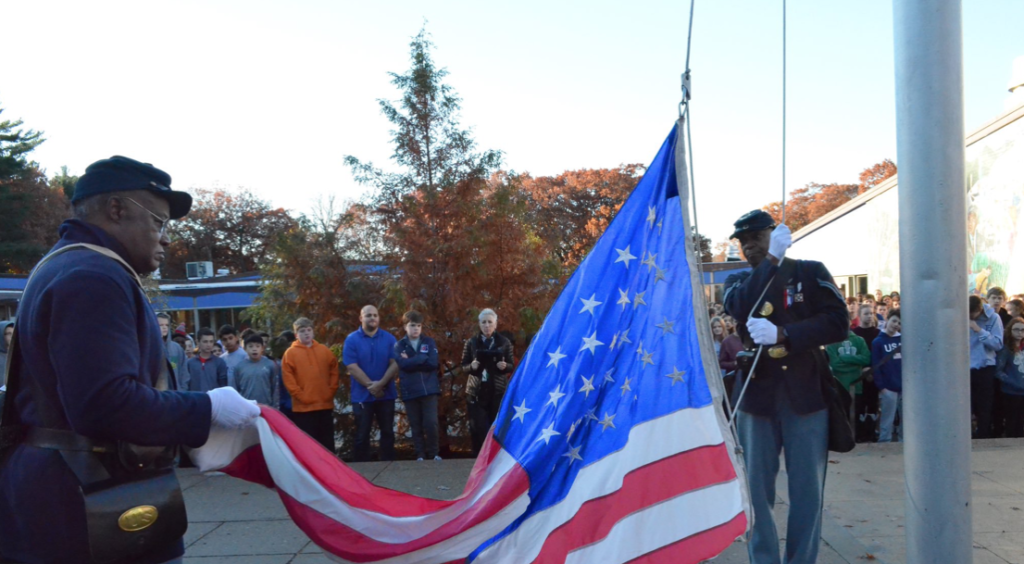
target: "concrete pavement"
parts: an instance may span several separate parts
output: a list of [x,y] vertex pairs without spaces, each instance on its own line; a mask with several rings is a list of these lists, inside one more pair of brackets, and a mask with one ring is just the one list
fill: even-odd
[[[292,523],[274,491],[222,475],[203,475],[191,469],[179,471],[191,523],[186,538],[186,562],[190,564],[308,564],[332,562]],[[869,562],[896,564],[905,562],[903,511],[903,460],[901,444],[861,445],[850,454],[831,454],[826,489],[826,517],[823,523],[819,564],[862,564]],[[998,439],[974,442],[972,460],[973,523],[975,535],[974,564],[1024,564],[1024,439]],[[426,497],[451,500],[461,492],[474,460],[447,460],[439,461],[352,464],[353,468],[377,485]],[[784,470],[780,475],[776,516],[780,537],[785,540],[788,503]],[[745,545],[738,541],[715,561],[727,564],[747,563]]]

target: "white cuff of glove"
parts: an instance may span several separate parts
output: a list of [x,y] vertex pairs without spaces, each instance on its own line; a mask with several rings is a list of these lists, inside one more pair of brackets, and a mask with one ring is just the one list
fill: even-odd
[[255,401],[245,399],[233,387],[221,387],[207,392],[211,400],[212,416],[212,424],[218,427],[230,429],[247,427],[253,424],[260,415],[260,410]]
[[790,229],[785,224],[781,224],[774,229],[771,234],[769,248],[769,253],[777,259],[781,261],[784,257],[785,253],[792,244],[792,235]]
[[759,345],[775,345],[778,341],[778,329],[776,325],[764,318],[756,318],[750,317],[746,324],[747,328],[752,340]]

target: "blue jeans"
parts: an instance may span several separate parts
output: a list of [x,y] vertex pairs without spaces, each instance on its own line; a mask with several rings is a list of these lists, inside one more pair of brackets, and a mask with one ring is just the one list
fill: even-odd
[[379,457],[381,461],[391,461],[395,459],[394,446],[395,435],[394,430],[395,399],[375,401],[353,404],[353,411],[357,426],[354,448],[355,462],[362,462],[369,461],[370,437],[373,419],[376,419],[380,432],[380,442]]
[[786,564],[812,564],[816,561],[820,540],[824,484],[827,465],[828,423],[827,409],[804,415],[794,413],[785,394],[779,394],[781,402],[774,416],[764,417],[740,411],[737,420],[737,427],[747,471],[754,521],[748,552],[751,564],[781,564],[777,532],[772,511],[776,500],[775,484],[780,465],[780,453],[784,451],[785,455],[790,503],[785,560]]
[[411,399],[403,400],[411,430],[414,447],[417,458],[433,459],[439,453],[438,416],[437,409],[438,395],[432,394]]
[[[892,442],[894,433],[898,436],[899,442],[903,442],[902,393],[886,389],[881,389],[879,396],[881,413],[880,417],[878,442],[883,443]],[[897,412],[899,412],[901,421],[899,430],[896,432],[894,423]]]

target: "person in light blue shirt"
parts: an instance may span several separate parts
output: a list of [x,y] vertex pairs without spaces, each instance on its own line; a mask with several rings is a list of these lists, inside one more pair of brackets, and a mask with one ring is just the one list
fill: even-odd
[[978,296],[971,295],[969,299],[969,327],[971,408],[977,424],[973,438],[990,438],[992,434],[993,410],[995,395],[997,354],[1003,347],[1003,327],[999,315]]

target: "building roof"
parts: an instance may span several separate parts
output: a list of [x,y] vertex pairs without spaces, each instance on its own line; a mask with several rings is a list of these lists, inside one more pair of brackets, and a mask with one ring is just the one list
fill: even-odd
[[[854,198],[812,222],[793,234],[793,242],[798,241],[832,222],[861,207],[873,199],[898,186],[898,174],[882,182],[874,188]],[[977,129],[966,137],[965,146],[969,146],[1019,119],[1024,116],[1024,104],[1004,113]]]

